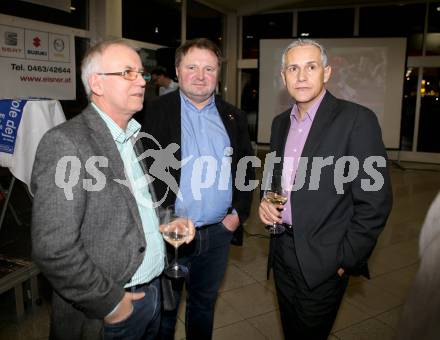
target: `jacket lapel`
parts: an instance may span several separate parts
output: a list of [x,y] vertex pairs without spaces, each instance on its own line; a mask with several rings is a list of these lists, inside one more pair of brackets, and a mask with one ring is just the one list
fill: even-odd
[[[153,184],[153,180],[150,175],[147,169],[146,164],[144,161],[139,161],[139,163],[145,176],[147,177],[148,181],[148,186],[152,201],[154,203],[158,202],[157,199],[154,188]],[[134,150],[137,157],[138,159],[142,152],[144,151],[141,143],[135,143],[134,146]],[[155,208],[156,213],[158,217],[160,216],[159,212],[159,208],[157,205]]]
[[317,111],[314,119],[302,153],[301,157],[309,157],[313,155],[320,142],[322,141],[322,136],[325,132],[328,126],[333,120],[336,114],[337,101],[336,98],[327,91]]
[[287,139],[291,124],[291,111],[290,109],[287,113],[287,114],[282,125],[284,128],[280,131],[280,135],[279,137],[281,141],[281,144],[278,144],[281,146],[281,150],[278,150],[279,154],[282,158],[282,163],[283,165],[284,156],[285,144],[286,146]]
[[[169,96],[169,100],[166,103],[166,108],[160,113],[167,116],[169,131],[170,139],[170,143],[177,143],[180,147],[175,154],[177,160],[181,161],[181,145],[182,147],[181,138],[181,104],[180,91],[176,90]],[[161,147],[166,147],[165,145]]]
[[[107,178],[107,181],[119,179],[125,181],[126,177],[124,170],[124,165],[122,159],[110,132],[105,123],[90,104],[83,112],[87,126],[94,132],[91,135],[100,151],[101,155],[108,159],[108,166],[113,178]],[[137,203],[129,187],[120,183],[118,185],[122,194],[126,200],[129,208],[137,225],[139,230],[143,230],[141,220],[137,206]]]

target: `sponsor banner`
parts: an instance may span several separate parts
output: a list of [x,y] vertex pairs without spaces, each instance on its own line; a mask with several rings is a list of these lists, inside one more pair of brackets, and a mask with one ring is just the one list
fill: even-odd
[[52,32],[40,31],[19,27],[0,25],[0,74],[2,74],[2,81],[6,86],[2,86],[0,98],[18,98],[39,97],[63,100],[72,100],[76,97],[74,38],[72,34],[63,34]]
[[19,127],[24,107],[27,101],[25,100],[0,100],[0,152],[4,152],[6,153],[13,154],[14,152],[18,128]]

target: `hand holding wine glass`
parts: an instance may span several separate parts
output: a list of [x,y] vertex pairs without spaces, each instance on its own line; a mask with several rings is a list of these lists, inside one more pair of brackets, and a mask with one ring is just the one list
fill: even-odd
[[164,239],[175,248],[178,248],[182,244],[187,241],[189,234],[189,230],[187,224],[187,219],[180,217],[165,225],[162,225],[160,229],[162,233]]
[[282,170],[274,170],[273,173],[270,185],[266,189],[264,193],[264,200],[271,204],[269,205],[265,204],[265,202],[260,205],[260,216],[263,222],[269,222],[268,218],[271,217],[271,223],[268,223],[267,228],[268,232],[272,234],[280,234],[284,232],[286,228],[282,225],[280,209],[281,211],[283,209],[283,205],[287,202],[288,198],[288,192],[285,187],[283,180]]
[[[188,229],[188,234],[181,244],[184,243],[189,244],[194,239],[196,230],[194,225],[191,219],[186,219],[186,221]],[[160,231],[162,234],[168,230],[168,225],[165,224],[161,224],[160,227]],[[171,242],[166,241],[169,243]]]
[[160,224],[161,222],[160,230],[166,242],[167,242],[173,246],[175,250],[175,255],[173,260],[165,270],[165,274],[170,277],[175,278],[184,277],[187,273],[189,269],[185,266],[177,263],[178,255],[178,249],[184,242],[188,243],[191,242],[195,235],[195,229],[192,221],[187,218],[184,210],[181,206],[177,211],[175,206],[173,205],[160,211]]

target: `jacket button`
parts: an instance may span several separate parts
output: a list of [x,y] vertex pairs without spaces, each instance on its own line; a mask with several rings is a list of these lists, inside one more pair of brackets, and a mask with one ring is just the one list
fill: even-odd
[[139,252],[142,253],[145,251],[145,246],[144,248],[143,246],[139,248]]

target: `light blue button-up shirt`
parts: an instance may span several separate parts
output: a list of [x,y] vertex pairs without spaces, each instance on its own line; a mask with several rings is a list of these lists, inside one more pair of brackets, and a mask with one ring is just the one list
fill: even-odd
[[[213,95],[206,106],[200,110],[180,91],[181,101],[181,147],[182,161],[190,157],[190,160],[181,167],[180,190],[183,199],[176,198],[176,205],[179,210],[183,205],[189,217],[194,223],[196,227],[221,222],[226,215],[232,201],[232,184],[230,167],[226,165],[231,162],[230,140],[215,104],[215,99]],[[227,156],[223,155],[227,149]],[[222,172],[222,162],[224,170]]]
[[148,188],[144,173],[136,157],[131,138],[136,136],[142,126],[136,120],[132,119],[129,121],[125,131],[120,128],[111,118],[92,103],[92,104],[109,129],[122,159],[126,176],[130,183],[138,208],[147,245],[143,261],[126,287],[148,282],[161,274],[164,267],[164,242],[159,230],[159,222],[152,204],[152,198]]

